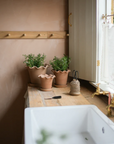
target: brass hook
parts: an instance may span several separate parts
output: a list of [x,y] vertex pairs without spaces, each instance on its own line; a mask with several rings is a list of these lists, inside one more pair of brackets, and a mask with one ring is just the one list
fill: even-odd
[[68,22],[69,26],[72,26],[72,24],[70,24],[70,17],[72,14],[71,12],[68,17]]

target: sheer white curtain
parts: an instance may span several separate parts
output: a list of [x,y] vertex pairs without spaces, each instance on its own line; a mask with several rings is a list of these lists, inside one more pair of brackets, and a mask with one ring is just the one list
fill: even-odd
[[102,26],[102,33],[103,31],[102,36],[102,53],[101,58],[102,56],[101,61],[101,81],[103,81],[107,83],[113,90],[114,88],[114,25],[108,23],[104,23]]

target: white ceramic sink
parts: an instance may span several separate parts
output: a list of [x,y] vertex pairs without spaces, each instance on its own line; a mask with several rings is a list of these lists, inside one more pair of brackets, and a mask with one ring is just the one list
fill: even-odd
[[[83,105],[79,106],[66,106],[50,107],[30,108],[26,108],[25,111],[25,144],[114,144],[114,123],[101,112],[96,106],[88,105]],[[44,135],[51,135],[46,139],[47,143],[43,143],[44,138],[45,139]]]

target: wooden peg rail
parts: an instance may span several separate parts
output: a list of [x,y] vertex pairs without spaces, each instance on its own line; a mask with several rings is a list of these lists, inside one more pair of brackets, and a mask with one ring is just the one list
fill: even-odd
[[70,35],[68,34],[64,31],[59,32],[55,31],[0,31],[0,39],[63,39],[67,37],[68,36]]

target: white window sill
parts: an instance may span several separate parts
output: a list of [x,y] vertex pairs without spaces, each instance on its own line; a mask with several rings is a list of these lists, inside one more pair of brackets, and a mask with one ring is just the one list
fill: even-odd
[[[113,97],[114,91],[114,90],[109,87],[108,84],[104,83],[105,82],[100,82],[100,85],[99,86],[102,91],[107,91],[111,93],[111,97]],[[89,83],[94,86],[96,89],[97,87],[97,83],[91,82]],[[108,95],[107,94],[107,96],[108,96]]]

